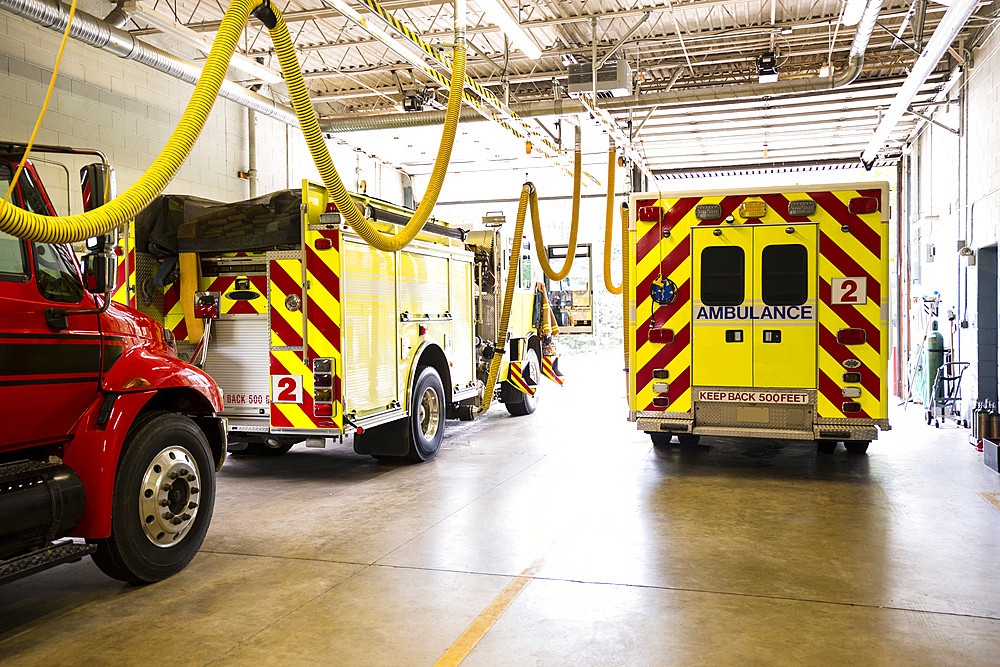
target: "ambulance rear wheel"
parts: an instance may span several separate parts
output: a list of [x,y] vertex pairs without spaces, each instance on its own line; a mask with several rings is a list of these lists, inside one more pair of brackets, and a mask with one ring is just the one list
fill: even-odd
[[700,439],[700,435],[688,434],[680,434],[677,436],[679,442],[681,446],[693,446],[698,445]]
[[[535,396],[530,396],[512,386],[505,380],[502,386],[502,398],[510,414],[514,416],[523,416],[533,413],[537,407],[537,390]],[[531,380],[537,386],[541,378],[540,367],[537,355],[534,349],[529,348],[525,355],[522,366],[522,373],[525,378]]]
[[816,443],[817,451],[823,454],[833,454],[837,447],[839,441],[829,440],[817,440]]
[[673,435],[671,433],[657,432],[650,432],[649,434],[654,447],[671,447]]
[[409,447],[406,457],[409,461],[419,462],[426,461],[434,457],[438,453],[443,437],[446,415],[446,406],[444,389],[438,371],[429,365],[422,370],[415,384],[411,406],[409,437]]
[[858,454],[864,454],[866,453],[870,443],[869,441],[845,441],[845,448],[849,453]]
[[192,420],[182,415],[165,412],[149,412],[138,417],[127,435],[116,474],[112,502],[111,536],[105,539],[90,540],[98,546],[93,560],[104,573],[115,579],[140,584],[162,580],[182,570],[197,553],[207,532],[214,508],[215,482],[213,458],[206,436]]

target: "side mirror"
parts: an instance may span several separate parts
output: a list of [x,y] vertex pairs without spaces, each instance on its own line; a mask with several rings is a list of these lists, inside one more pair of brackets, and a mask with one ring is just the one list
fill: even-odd
[[103,163],[94,163],[81,168],[81,184],[84,210],[88,211],[98,208],[116,197],[116,191],[115,175],[113,168]]
[[116,290],[118,273],[117,258],[114,254],[106,252],[91,252],[83,256],[83,267],[85,287],[92,294],[105,294]]
[[195,318],[216,319],[220,317],[221,297],[221,293],[217,291],[211,291],[207,292],[197,292],[195,295]]

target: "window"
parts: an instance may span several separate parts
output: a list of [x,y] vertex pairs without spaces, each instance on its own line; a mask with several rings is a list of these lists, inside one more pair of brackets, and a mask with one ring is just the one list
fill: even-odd
[[68,246],[34,243],[33,248],[37,284],[40,292],[43,297],[51,301],[66,303],[78,303],[82,298],[84,292],[75,263],[75,258]]
[[47,216],[52,215],[43,197],[30,172],[26,168],[21,174],[18,181],[24,208],[34,213]]
[[718,246],[704,249],[701,255],[701,295],[703,304],[713,306],[733,306],[742,304],[744,300],[745,253],[741,247],[729,246]]
[[[0,280],[6,281],[23,282],[29,280],[26,245],[23,241],[0,231]],[[5,196],[13,175],[12,167],[6,163],[0,163],[0,199]],[[16,196],[16,192],[12,196],[12,201]]]
[[808,253],[805,246],[798,244],[788,244],[784,245],[770,245],[763,248],[761,261],[762,299],[766,305],[795,306],[804,304],[808,296]]

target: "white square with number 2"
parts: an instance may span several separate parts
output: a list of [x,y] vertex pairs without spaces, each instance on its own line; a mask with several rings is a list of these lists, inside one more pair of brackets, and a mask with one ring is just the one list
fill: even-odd
[[863,305],[867,303],[867,293],[866,288],[867,278],[863,277],[835,277],[831,279],[831,301],[832,305]]
[[282,403],[301,404],[303,401],[303,376],[299,375],[271,375],[272,403]]

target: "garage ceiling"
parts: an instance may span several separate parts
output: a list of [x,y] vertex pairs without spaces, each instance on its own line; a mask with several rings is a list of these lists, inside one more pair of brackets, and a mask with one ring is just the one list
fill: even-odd
[[[856,82],[841,89],[728,99],[729,93],[758,83],[757,56],[774,51],[781,81],[820,76],[822,67],[845,68],[855,29],[841,25],[842,0],[585,0],[581,1],[521,0],[520,6],[507,4],[543,51],[541,59],[530,60],[517,50],[505,51],[505,38],[474,0],[469,0],[469,76],[503,99],[508,81],[510,106],[516,110],[548,105],[555,97],[565,98],[569,64],[590,62],[596,25],[597,53],[601,57],[646,14],[651,13],[617,55],[627,59],[633,74],[630,109],[614,108],[615,100],[601,99],[625,135],[631,132],[635,145],[653,171],[663,175],[736,166],[759,166],[856,159],[922,48],[945,13],[947,5],[928,1],[886,0],[867,51],[863,71]],[[294,0],[280,5],[296,44],[318,114],[331,119],[402,115],[402,93],[420,89],[437,90],[436,100],[447,97],[439,85],[321,0]],[[435,0],[384,0],[383,9],[434,45],[451,40],[452,3]],[[225,8],[221,0],[141,0],[198,32],[213,37]],[[414,132],[415,139],[392,158],[417,174],[429,171],[437,133]],[[926,115],[938,107],[939,93],[960,61],[948,54],[916,98],[916,110]],[[266,29],[254,22],[239,47],[247,55],[278,71]],[[993,24],[986,8],[980,8],[959,36],[959,43]],[[907,114],[890,138],[889,157],[921,119]],[[508,155],[512,160],[524,155],[523,142],[512,140],[491,156]],[[126,26],[139,36],[156,32],[137,13]],[[683,99],[655,106],[642,102],[669,91]],[[270,94],[286,104],[283,86],[276,84]],[[350,4],[369,21],[374,17],[359,3]],[[464,129],[475,135],[486,123],[469,124]],[[439,101],[429,101],[425,109],[444,108]],[[539,119],[553,132],[552,118]]]

